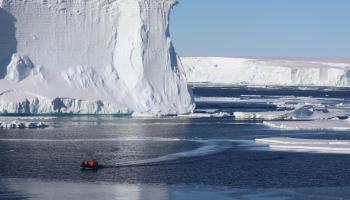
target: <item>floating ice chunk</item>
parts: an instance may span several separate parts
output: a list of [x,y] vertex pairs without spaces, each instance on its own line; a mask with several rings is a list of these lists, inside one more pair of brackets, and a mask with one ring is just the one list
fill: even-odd
[[13,129],[20,128],[18,129],[31,128],[45,128],[49,126],[43,122],[31,122],[15,120],[14,121],[0,122],[0,128],[2,129],[4,128],[9,129]]
[[31,128],[37,128],[38,127],[38,123],[30,122],[26,124],[26,127]]
[[335,153],[350,154],[350,140],[335,140],[313,139],[304,139],[290,138],[278,137],[269,138],[255,139],[256,144],[268,145],[271,150],[280,151],[289,151],[306,152],[329,153]]
[[17,127],[20,128],[27,128],[26,124],[27,126],[27,124],[23,122],[14,122],[17,123]]
[[282,120],[286,119],[288,113],[291,113],[287,111],[270,111],[268,112],[234,112],[233,116],[237,119],[246,120]]
[[346,120],[319,120],[315,121],[264,121],[263,124],[269,127],[278,129],[289,130],[326,130],[345,131],[349,131],[350,129],[350,122]]
[[5,127],[13,128],[17,128],[17,124],[15,123],[10,123],[9,125],[5,125]]
[[37,125],[38,128],[43,128],[48,127],[48,125],[42,122],[39,122]]
[[219,112],[217,113],[195,113],[184,115],[179,115],[179,117],[186,118],[213,118],[217,117],[218,118],[229,117],[233,116],[229,113],[225,112]]
[[346,118],[349,114],[350,116],[350,112],[345,110],[341,112],[339,111],[331,112],[325,108],[321,109],[315,109],[314,106],[308,105],[301,105],[303,106],[298,106],[298,107],[291,111],[279,111],[257,112],[234,112],[233,116],[237,119],[241,119],[264,120],[318,120],[338,118]]

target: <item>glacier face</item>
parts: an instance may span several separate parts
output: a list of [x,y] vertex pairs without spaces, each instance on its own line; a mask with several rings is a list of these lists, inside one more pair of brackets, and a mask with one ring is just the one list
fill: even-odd
[[324,62],[316,61],[281,60],[254,59],[236,58],[212,57],[182,57],[181,61],[184,67],[187,78],[189,82],[202,83],[227,84],[261,85],[303,86],[342,86],[346,87],[350,86],[350,63],[344,63]]
[[153,114],[176,114],[192,112],[194,107],[190,89],[188,88],[184,72],[171,43],[169,31],[169,16],[171,8],[176,4],[176,0],[36,0],[1,0],[0,6],[0,113],[57,113],[104,114],[131,112]]

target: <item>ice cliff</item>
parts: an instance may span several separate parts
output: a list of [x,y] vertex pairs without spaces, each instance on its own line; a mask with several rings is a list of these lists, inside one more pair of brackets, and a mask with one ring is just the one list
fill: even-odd
[[181,60],[186,72],[187,77],[189,82],[209,83],[220,84],[269,85],[296,86],[350,86],[350,63],[344,63],[324,62],[316,61],[280,60],[256,59],[208,57],[183,57]]
[[172,7],[176,4],[176,0],[25,0],[0,0],[0,113],[69,113],[92,114],[106,114],[130,112],[149,114],[175,114],[192,112],[194,105],[181,64],[177,62],[177,56],[171,43],[169,31],[169,14]]

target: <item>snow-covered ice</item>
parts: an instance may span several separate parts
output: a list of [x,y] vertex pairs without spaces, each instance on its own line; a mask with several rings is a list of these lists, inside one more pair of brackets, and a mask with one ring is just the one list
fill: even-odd
[[330,112],[329,110],[325,108],[319,110],[315,109],[315,106],[309,105],[299,105],[294,109],[290,111],[277,111],[255,112],[234,112],[233,116],[237,119],[241,119],[262,120],[323,120],[339,118],[346,118],[350,115],[350,111],[349,110],[339,111],[334,111]]
[[235,58],[213,57],[182,57],[181,59],[189,82],[198,83],[223,84],[261,85],[304,86],[350,86],[350,63],[332,62],[310,61],[273,59],[255,59]]
[[186,118],[220,118],[229,117],[233,116],[229,113],[227,112],[204,112],[202,113],[194,113],[183,115],[179,115],[179,117]]
[[50,0],[44,1],[34,0],[28,1],[15,0],[0,2],[0,113],[63,113],[96,114],[134,113],[157,115],[191,113],[194,108],[193,100],[183,70],[172,45],[169,32],[169,16],[171,8],[176,4],[176,0],[122,0],[114,1],[72,0],[62,1]]
[[316,120],[314,121],[264,121],[263,124],[269,127],[278,129],[287,130],[317,130],[342,131],[350,131],[350,121],[348,120]]
[[350,154],[350,140],[337,140],[315,139],[303,139],[293,138],[275,137],[272,138],[264,138],[255,140],[257,144],[268,145],[271,150],[282,151],[289,151],[306,152],[329,153],[335,153]]

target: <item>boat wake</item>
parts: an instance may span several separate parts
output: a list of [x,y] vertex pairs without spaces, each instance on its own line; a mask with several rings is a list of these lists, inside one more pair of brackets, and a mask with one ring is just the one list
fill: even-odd
[[230,142],[209,141],[204,143],[201,147],[192,150],[175,153],[170,154],[154,158],[147,159],[141,160],[131,161],[120,163],[113,165],[104,165],[101,167],[106,168],[115,168],[128,167],[145,166],[158,165],[167,164],[164,162],[174,161],[185,158],[199,157],[204,156],[210,155],[222,152],[232,147],[232,143]]
[[157,165],[170,164],[166,162],[174,161],[186,158],[198,157],[210,155],[222,152],[234,146],[234,143],[240,143],[245,142],[240,140],[222,139],[211,139],[193,138],[189,139],[183,138],[173,138],[151,137],[122,137],[118,138],[114,138],[92,139],[22,139],[16,138],[0,139],[0,142],[39,142],[43,143],[47,142],[60,143],[68,143],[91,142],[104,142],[108,141],[123,142],[146,141],[159,142],[189,142],[196,143],[200,145],[198,148],[186,151],[178,152],[165,155],[158,157],[147,159],[131,161],[121,162],[118,160],[111,160],[105,163],[101,168],[116,168],[125,167],[144,166]]

